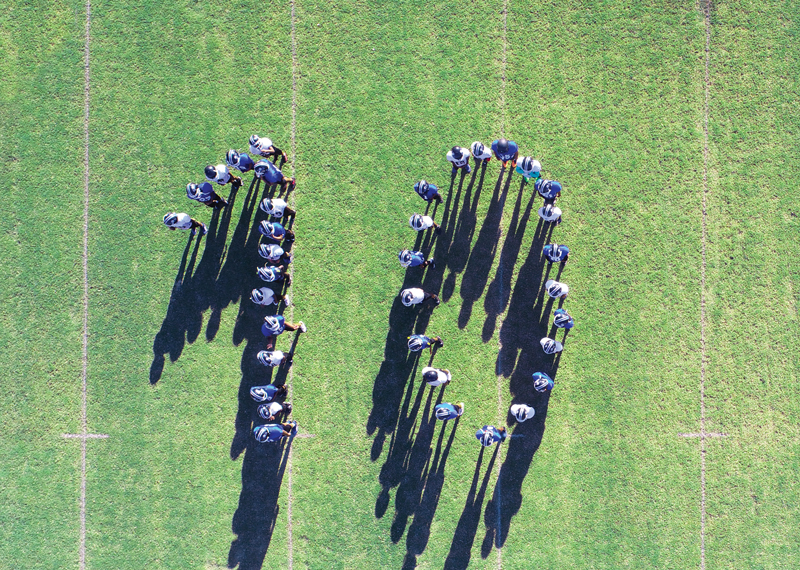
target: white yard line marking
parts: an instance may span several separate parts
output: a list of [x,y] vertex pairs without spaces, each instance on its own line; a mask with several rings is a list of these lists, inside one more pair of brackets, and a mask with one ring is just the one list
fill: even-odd
[[501,119],[501,135],[505,136],[506,116],[506,106],[505,101],[507,62],[507,49],[508,45],[507,34],[507,24],[508,0],[504,0],[502,12],[503,20],[502,62],[501,86],[500,97]]
[[83,439],[105,439],[109,437],[107,434],[90,434],[62,434],[62,438]]
[[716,433],[710,432],[712,433],[678,433],[678,435],[682,437],[693,438],[699,438],[720,437],[727,437],[727,434],[723,433]]
[[[295,1],[291,0],[291,40],[292,62],[292,88],[291,121],[291,154],[292,176],[296,176],[295,164],[296,160],[296,122],[297,100],[297,67],[298,63],[297,56]],[[292,510],[293,495],[292,466],[292,450],[290,446],[287,464],[287,520],[288,569],[293,570],[293,533]],[[292,399],[293,367],[289,369],[288,384],[288,396]],[[290,197],[291,208],[296,211],[296,201],[295,197],[296,189],[296,184]],[[290,266],[290,275],[292,279],[291,289],[294,294],[294,262]],[[294,323],[294,303],[289,307],[290,315],[290,321]]]

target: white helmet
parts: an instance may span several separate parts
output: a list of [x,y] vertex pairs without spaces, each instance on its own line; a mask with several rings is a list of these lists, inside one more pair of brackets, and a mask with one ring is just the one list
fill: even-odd
[[562,327],[568,324],[571,319],[570,315],[566,312],[562,312],[554,315],[554,324],[558,327]]
[[163,223],[168,226],[171,227],[177,222],[178,218],[177,214],[171,212],[164,215],[163,219]]
[[408,342],[408,349],[414,352],[422,350],[424,348],[424,344],[421,338],[415,335],[416,336],[409,337]]
[[422,230],[424,227],[424,222],[422,214],[414,213],[409,220],[409,223],[412,228],[418,231]]
[[414,294],[408,289],[401,292],[401,301],[405,306],[409,307],[413,305]]
[[268,351],[261,351],[257,353],[257,359],[260,364],[270,367],[275,366],[272,364],[271,355],[272,353]]
[[264,281],[268,282],[272,282],[276,280],[277,276],[275,273],[275,268],[266,266],[257,268],[257,275]]
[[553,282],[547,291],[550,296],[555,298],[556,297],[560,297],[562,293],[563,289],[562,284],[558,282]]
[[485,147],[481,142],[477,141],[473,143],[472,142],[471,148],[473,155],[479,155],[483,154]]
[[493,435],[491,431],[487,430],[482,435],[480,439],[480,443],[485,447],[491,446],[493,442]]
[[257,147],[259,144],[260,139],[258,135],[254,134],[250,136],[249,141],[249,145]]
[[526,405],[520,404],[516,404],[511,406],[511,412],[518,422],[523,422],[535,415],[535,411],[530,407]]
[[550,378],[542,373],[538,376],[534,375],[535,380],[534,381],[534,389],[539,392],[545,392],[549,384]]
[[546,217],[552,217],[554,208],[553,204],[548,204],[544,206],[543,211],[543,216]]
[[230,149],[226,154],[226,162],[229,167],[237,167],[239,160],[239,154],[235,149]]
[[263,304],[264,298],[265,297],[263,293],[260,289],[253,289],[251,292],[251,297],[250,295],[251,301],[252,301],[257,304]]
[[258,248],[259,255],[264,258],[270,260],[277,260],[284,254],[284,250],[279,245],[275,244],[260,244]]
[[445,420],[449,418],[450,412],[445,408],[436,408],[435,413],[436,418],[440,420]]
[[526,172],[532,172],[532,164],[533,160],[532,157],[526,156],[519,161],[519,165],[522,170]]

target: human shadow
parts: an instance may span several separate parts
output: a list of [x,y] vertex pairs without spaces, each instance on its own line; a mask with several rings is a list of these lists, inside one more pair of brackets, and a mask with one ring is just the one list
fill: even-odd
[[238,536],[232,541],[228,557],[228,569],[237,567],[241,570],[261,570],[272,537],[279,511],[278,502],[282,480],[285,472],[290,452],[291,440],[285,440],[281,443],[272,443],[260,444],[250,437],[242,465],[242,488],[237,509],[232,520],[232,532]]
[[480,230],[475,244],[471,251],[463,274],[460,291],[462,299],[462,304],[458,319],[458,327],[464,329],[470,320],[474,303],[482,296],[497,252],[497,246],[501,237],[500,223],[511,180],[511,175],[507,178],[504,185],[502,180],[506,172],[502,169],[495,185],[491,201],[485,218]]
[[[420,479],[420,485],[424,488],[421,498],[414,509],[414,517],[407,534],[406,545],[407,552],[403,564],[403,568],[414,569],[417,563],[417,557],[422,554],[427,546],[430,535],[430,529],[440,498],[444,482],[444,470],[460,419],[460,417],[452,421],[443,422],[433,459],[426,464]],[[452,424],[450,435],[444,450],[441,450],[448,424]]]
[[482,461],[485,449],[482,445],[481,448],[471,486],[468,493],[466,503],[457,525],[448,555],[444,564],[444,570],[464,570],[468,567],[471,557],[471,553],[480,520],[485,495],[499,449],[499,445],[496,445],[480,486],[478,489]]

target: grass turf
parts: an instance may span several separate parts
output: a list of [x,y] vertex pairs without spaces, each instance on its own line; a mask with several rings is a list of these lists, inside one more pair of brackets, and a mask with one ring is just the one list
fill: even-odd
[[[690,8],[640,4],[510,6],[505,95],[500,93],[502,18],[495,5],[478,5],[457,13],[416,1],[383,6],[341,1],[334,7],[298,2],[297,231],[294,317],[307,321],[311,333],[300,340],[293,378],[295,416],[312,438],[293,443],[294,565],[311,568],[423,567],[496,567],[499,544],[504,569],[536,566],[686,568],[699,563],[699,455],[696,442],[676,435],[698,429],[700,277],[704,27],[701,14]],[[239,295],[255,285],[252,225],[256,197],[245,184],[199,248],[160,226],[159,216],[173,207],[209,221],[210,211],[185,201],[182,187],[256,131],[288,147],[291,107],[289,7],[169,5],[107,2],[93,8],[90,348],[90,429],[112,435],[90,445],[88,542],[90,567],[148,568],[287,566],[286,482],[278,454],[243,444],[252,411],[245,388],[268,377],[253,364],[261,313]],[[742,309],[739,289],[753,286],[744,270],[728,272],[726,257],[748,261],[766,237],[733,199],[742,193],[731,165],[751,155],[751,136],[761,137],[759,173],[776,181],[792,162],[783,149],[795,132],[789,121],[782,139],[742,111],[755,108],[784,117],[794,83],[786,89],[751,90],[744,102],[712,90],[712,117],[736,117],[742,124],[712,123],[712,176],[709,191],[709,428],[740,433],[740,440],[709,443],[709,567],[778,567],[793,556],[793,513],[771,489],[791,492],[791,467],[768,467],[769,457],[791,465],[791,447],[763,451],[764,424],[791,446],[792,391],[786,384],[797,365],[788,355],[797,327],[775,331],[784,362],[760,355],[780,391],[745,395],[733,388],[731,363],[749,364],[742,342],[749,322],[773,322],[755,293]],[[540,358],[536,341],[549,327],[547,306],[536,292],[546,270],[537,257],[543,241],[529,187],[520,192],[518,175],[499,184],[494,161],[484,176],[457,181],[436,216],[446,225],[436,244],[437,270],[403,273],[394,256],[417,238],[404,221],[423,204],[409,188],[421,176],[447,187],[446,148],[497,137],[500,126],[544,163],[546,174],[564,182],[565,223],[551,234],[576,252],[562,274],[573,290],[566,306],[579,322],[558,365],[554,395],[534,401],[538,418],[522,425],[496,458],[481,453],[472,433],[484,423],[504,422],[509,403],[530,397],[526,382],[534,368],[556,366]],[[717,5],[720,61],[752,61],[753,73],[774,65],[776,77],[790,77],[792,9],[776,4],[762,15]],[[409,330],[426,328],[447,341],[434,362],[455,372],[443,398],[468,404],[457,427],[427,420],[438,395],[424,388],[402,345]],[[62,552],[27,554],[21,538],[48,532],[40,519],[13,523],[6,550],[42,567],[63,565],[77,531],[76,509],[63,511]],[[441,290],[446,304],[418,315],[396,303],[403,281]],[[74,83],[74,174],[80,180],[82,91],[79,55],[57,59]],[[776,257],[763,268],[792,318],[796,276]],[[75,193],[73,250],[64,246],[79,316],[81,202]],[[36,478],[13,491],[6,518],[18,517],[49,473],[35,468]],[[743,23],[782,22],[766,40],[734,33]],[[76,461],[60,447],[57,477],[75,480]],[[48,84],[37,101],[3,93],[21,111],[38,112]],[[794,218],[787,214],[773,249],[788,248]],[[59,32],[81,50],[81,6],[74,6],[74,34]],[[71,329],[78,363],[80,322],[53,325],[67,338]],[[794,211],[790,183],[776,200],[777,211]],[[761,397],[745,423],[740,399]],[[23,425],[38,425],[37,412],[22,409]],[[25,128],[10,123],[11,140],[24,139]],[[19,351],[20,362],[38,363],[27,349]],[[63,405],[79,410],[77,390]],[[52,449],[37,443],[32,450],[46,458]],[[25,474],[13,465],[9,476],[21,482]],[[32,41],[12,34],[6,44]],[[752,188],[751,207],[764,198]]]

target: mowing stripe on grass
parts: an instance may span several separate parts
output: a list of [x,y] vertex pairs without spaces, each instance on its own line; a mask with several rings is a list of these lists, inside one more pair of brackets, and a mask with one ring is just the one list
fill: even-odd
[[[297,58],[295,12],[295,1],[291,0],[290,4],[291,8],[291,37],[292,71],[291,138],[290,136],[291,164],[292,178],[296,176],[295,162],[296,158],[296,121],[297,99]],[[287,462],[287,522],[288,569],[293,570],[293,535],[292,512],[292,450],[290,445]],[[293,367],[290,367],[288,378],[288,394],[291,401],[292,395]],[[295,185],[290,196],[291,208],[296,211]],[[294,262],[290,266],[290,276],[292,280],[291,288],[293,294],[294,274]],[[289,308],[291,322],[294,322],[294,302]]]

